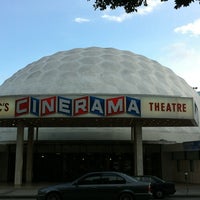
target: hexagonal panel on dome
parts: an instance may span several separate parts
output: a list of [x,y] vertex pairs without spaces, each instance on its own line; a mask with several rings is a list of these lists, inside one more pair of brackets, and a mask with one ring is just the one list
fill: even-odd
[[93,47],[89,48],[81,48],[64,51],[45,57],[28,65],[17,72],[3,83],[0,87],[0,91],[1,95],[41,94],[69,94],[76,93],[80,94],[85,93],[92,93],[127,94],[148,94],[184,96],[192,96],[192,91],[189,85],[181,78],[177,76],[174,72],[158,63],[143,56],[132,53],[133,52],[119,50],[111,48],[102,48]]

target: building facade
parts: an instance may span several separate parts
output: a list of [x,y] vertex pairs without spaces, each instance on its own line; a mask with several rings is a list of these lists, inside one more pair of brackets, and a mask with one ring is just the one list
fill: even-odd
[[[126,51],[109,48],[101,48],[93,47],[82,49],[76,49],[60,52],[43,58],[29,65],[17,72],[0,86],[1,102],[1,110],[7,110],[7,105],[2,99],[13,96],[25,101],[31,97],[35,98],[26,104],[33,107],[27,110],[38,116],[36,121],[35,117],[23,118],[24,122],[28,122],[23,131],[23,151],[17,147],[19,127],[17,123],[21,122],[17,117],[26,112],[25,107],[19,107],[15,112],[16,119],[1,120],[0,139],[0,152],[1,168],[0,181],[13,182],[16,177],[16,161],[19,149],[23,157],[22,175],[23,181],[37,182],[42,181],[60,181],[71,180],[85,172],[100,170],[113,170],[122,171],[134,176],[137,167],[137,155],[141,155],[134,142],[136,137],[133,130],[138,118],[131,118],[124,120],[119,116],[114,121],[112,116],[100,107],[102,101],[98,101],[94,110],[98,115],[102,114],[107,117],[90,118],[84,121],[81,117],[76,118],[80,113],[73,108],[74,117],[68,108],[69,104],[64,104],[68,116],[64,126],[62,121],[55,120],[56,116],[50,113],[48,123],[44,120],[41,126],[40,121],[44,116],[46,111],[41,109],[37,110],[37,100],[41,95],[44,99],[51,97],[75,96],[79,103],[79,97],[92,96],[98,96],[98,100],[103,96],[107,98],[116,97],[118,103],[123,95],[161,97],[165,99],[171,98],[175,99],[190,98],[194,100],[196,107],[196,124],[188,125],[183,116],[176,115],[170,123],[167,115],[162,123],[150,114],[147,118],[152,119],[143,122],[139,136],[142,141],[143,168],[142,173],[155,175],[173,181],[185,181],[185,172],[187,172],[189,182],[199,183],[200,161],[198,141],[200,140],[199,115],[200,96],[188,84],[169,69],[143,56]],[[160,104],[149,104],[156,109],[168,112],[174,108],[166,104],[165,108]],[[176,112],[185,111],[184,105]],[[136,115],[138,110],[135,102],[134,111]],[[56,106],[56,110],[63,111],[60,107]],[[85,104],[77,104],[81,107]],[[175,124],[171,124],[175,118]]]

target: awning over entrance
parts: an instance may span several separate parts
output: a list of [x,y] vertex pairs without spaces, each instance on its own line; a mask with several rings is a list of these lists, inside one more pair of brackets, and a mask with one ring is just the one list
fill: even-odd
[[16,127],[22,123],[26,127],[34,126],[35,127],[132,127],[136,124],[145,127],[158,127],[181,126],[198,126],[198,109],[196,104],[193,100],[193,98],[164,96],[132,95],[110,95],[106,94],[102,95],[96,94],[90,95],[48,95],[40,96],[36,95],[30,96],[6,96],[0,97],[0,127]]
[[143,127],[183,127],[196,126],[197,124],[198,123],[194,120],[190,119],[160,119],[154,118],[138,119],[140,120],[129,118],[99,118],[86,118],[88,119],[83,118],[69,119],[63,118],[39,119],[32,118],[28,119],[21,118],[19,119],[1,119],[0,122],[0,126],[3,127],[16,127],[22,122],[26,128],[32,126],[37,127],[132,127],[136,124],[140,125]]

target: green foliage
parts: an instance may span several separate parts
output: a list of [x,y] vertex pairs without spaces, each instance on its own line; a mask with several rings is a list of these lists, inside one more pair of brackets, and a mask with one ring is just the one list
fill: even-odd
[[[148,0],[95,0],[95,1],[93,5],[96,11],[96,9],[104,10],[108,8],[113,9],[115,9],[119,7],[123,7],[125,9],[126,13],[137,12],[137,8],[143,5],[146,6],[148,6]],[[200,0],[175,0],[175,4],[174,8],[177,9],[182,7],[186,7],[190,5],[192,3],[196,1],[198,1],[200,4]],[[160,0],[163,1],[169,1],[167,0]],[[87,0],[89,1],[91,0]]]
[[[192,2],[196,2],[194,1],[196,0],[175,0],[175,8],[177,9],[183,6],[185,7],[189,6]],[[200,4],[200,0],[197,0],[196,1],[199,1]]]

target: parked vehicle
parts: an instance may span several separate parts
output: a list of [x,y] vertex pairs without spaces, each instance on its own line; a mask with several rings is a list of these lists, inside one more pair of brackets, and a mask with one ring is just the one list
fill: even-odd
[[138,180],[144,182],[151,183],[151,189],[152,193],[155,198],[164,198],[165,196],[172,195],[176,192],[175,185],[174,183],[163,180],[155,176],[147,175],[143,176],[133,176]]
[[150,191],[150,184],[148,183],[141,182],[123,173],[115,172],[95,172],[86,174],[71,183],[61,184],[44,188],[38,190],[38,194],[37,199],[40,200],[87,200],[117,200],[147,200],[152,199],[152,195]]

